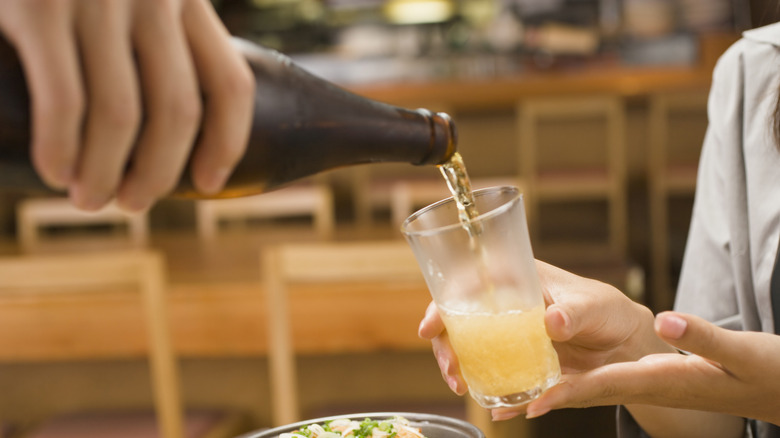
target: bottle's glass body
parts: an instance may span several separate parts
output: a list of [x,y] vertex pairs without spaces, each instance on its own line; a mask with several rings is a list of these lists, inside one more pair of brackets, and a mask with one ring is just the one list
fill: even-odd
[[[408,110],[358,96],[301,69],[285,56],[241,40],[236,40],[236,45],[246,57],[254,73],[257,82],[252,130],[245,155],[235,169],[223,192],[216,197],[229,197],[258,194],[323,171],[349,165],[376,162],[407,162],[413,164],[442,164],[455,152],[456,135],[454,126],[448,116],[421,110]],[[47,190],[33,169],[30,159],[30,103],[22,67],[12,48],[0,39],[0,190]],[[174,195],[189,197],[202,197],[193,188],[186,170]]]

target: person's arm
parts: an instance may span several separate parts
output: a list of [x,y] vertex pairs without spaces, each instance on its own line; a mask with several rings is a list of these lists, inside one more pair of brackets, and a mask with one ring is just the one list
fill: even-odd
[[[675,305],[676,310],[697,315],[721,325],[742,330],[742,306],[738,305],[739,274],[734,266],[733,248],[741,247],[747,227],[738,219],[747,215],[746,206],[739,201],[746,186],[742,156],[744,88],[743,66],[745,41],[735,45],[722,56],[714,72],[708,107],[709,124],[700,156],[696,195]],[[729,436],[728,430],[740,436],[744,433],[744,421],[738,418],[713,417],[713,414],[698,413],[699,421],[674,421],[682,415],[665,409],[639,405],[628,407],[636,421],[653,435],[664,436],[663,432],[675,423],[684,430],[685,425],[691,425],[690,436],[703,436],[704,431],[719,432]],[[692,415],[686,412],[682,417]]]
[[32,138],[31,153],[34,166],[43,180],[54,188],[67,189],[72,200],[79,207],[90,210],[98,209],[114,198],[127,210],[143,210],[173,189],[192,152],[192,173],[195,186],[206,194],[219,191],[245,149],[250,127],[254,97],[254,80],[246,60],[232,47],[229,36],[207,0],[180,0],[95,2],[90,0],[21,1],[0,0],[0,32],[16,49],[22,62],[31,95]]
[[[655,326],[659,336],[671,345],[692,354],[677,353],[649,355],[636,362],[618,363],[604,366],[584,373],[566,376],[564,384],[554,387],[528,406],[528,413],[540,413],[563,407],[626,404],[631,407],[632,415],[651,436],[743,436],[745,417],[780,425],[780,380],[773,378],[780,366],[780,336],[768,333],[733,331],[718,327],[696,316],[672,312],[666,312],[658,315]],[[681,408],[677,410],[652,407],[653,405]],[[681,426],[683,430],[673,430],[672,426]]]
[[[691,315],[662,314],[656,323],[650,310],[633,302],[612,286],[577,276],[539,261],[537,265],[548,304],[545,323],[559,355],[563,372],[562,381],[535,401],[518,409],[496,409],[492,411],[494,420],[504,420],[525,413],[530,417],[537,417],[558,408],[627,404],[642,427],[653,436],[679,436],[742,437],[744,420],[733,415],[769,420],[770,412],[780,413],[776,400],[780,400],[780,382],[775,392],[765,384],[773,369],[780,367],[780,338],[768,334],[725,331]],[[456,393],[464,394],[467,389],[458,368],[457,358],[451,348],[436,309],[432,304],[421,323],[419,335],[432,341],[434,353],[445,380]],[[709,359],[700,356],[681,354],[676,348],[692,352],[711,351]],[[736,361],[736,369],[725,368],[716,360],[729,357],[728,364]],[[749,376],[755,377],[751,383],[746,383]],[[746,374],[735,375],[738,369]]]

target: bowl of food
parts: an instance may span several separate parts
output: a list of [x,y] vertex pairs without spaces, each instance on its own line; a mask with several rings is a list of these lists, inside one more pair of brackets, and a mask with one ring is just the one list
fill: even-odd
[[379,436],[401,438],[485,438],[484,433],[472,424],[459,419],[432,414],[418,413],[388,412],[371,412],[318,418],[246,434],[237,438],[339,438],[343,437],[354,438],[365,438]]

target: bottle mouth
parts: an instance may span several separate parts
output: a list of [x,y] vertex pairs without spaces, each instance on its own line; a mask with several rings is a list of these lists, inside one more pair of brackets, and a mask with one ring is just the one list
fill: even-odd
[[415,164],[422,165],[439,165],[447,162],[457,150],[457,131],[454,123],[449,115],[443,112],[434,113],[426,109],[417,109],[416,111],[424,117],[428,121],[430,129],[430,134],[429,151],[421,161]]

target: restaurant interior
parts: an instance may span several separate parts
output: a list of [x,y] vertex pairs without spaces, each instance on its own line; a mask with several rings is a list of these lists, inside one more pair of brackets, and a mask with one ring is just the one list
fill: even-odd
[[[531,420],[520,418],[494,423],[484,409],[450,391],[440,373],[429,342],[417,337],[417,328],[431,297],[400,229],[401,222],[414,211],[449,195],[436,167],[378,163],[333,169],[265,194],[220,200],[164,199],[142,214],[129,214],[112,205],[92,214],[77,210],[63,197],[1,191],[0,199],[0,438],[117,437],[226,438],[299,420],[360,412],[420,412],[460,418],[480,427],[488,438],[616,437],[614,406],[564,410]],[[656,312],[672,308],[692,205],[698,157],[707,123],[707,95],[715,61],[744,31],[778,20],[776,1],[756,0],[214,0],[214,6],[233,35],[285,53],[305,69],[358,95],[407,108],[425,108],[450,114],[458,130],[458,145],[475,188],[510,184],[522,190],[535,258],[611,284]]]

